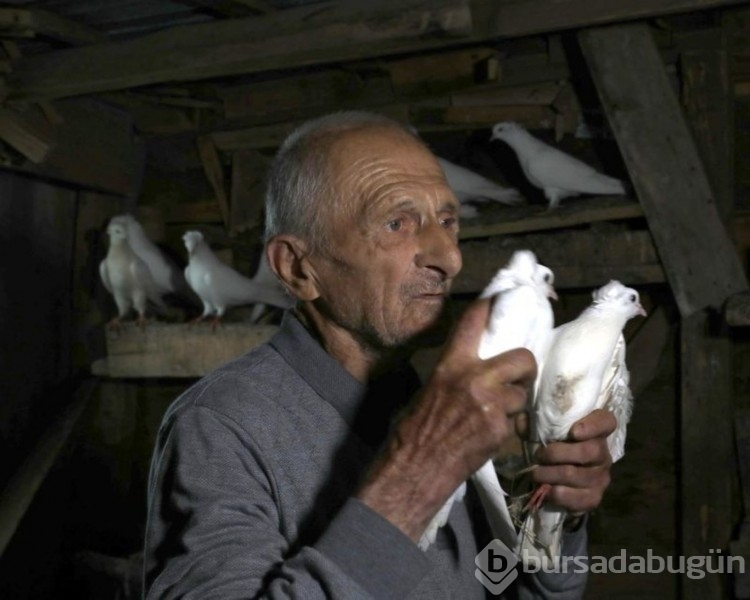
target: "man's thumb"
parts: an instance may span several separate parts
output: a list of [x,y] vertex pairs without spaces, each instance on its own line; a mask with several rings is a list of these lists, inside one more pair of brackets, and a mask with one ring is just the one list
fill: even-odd
[[492,300],[491,298],[483,298],[474,302],[466,309],[454,328],[447,345],[445,355],[447,357],[467,356],[478,357],[479,343],[488,321]]

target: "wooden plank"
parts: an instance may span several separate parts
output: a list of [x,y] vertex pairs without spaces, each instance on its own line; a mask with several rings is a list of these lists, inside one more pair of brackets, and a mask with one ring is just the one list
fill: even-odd
[[733,102],[728,74],[726,50],[720,47],[711,49],[685,50],[681,56],[681,68],[683,83],[683,102],[686,114],[698,143],[696,148],[708,169],[712,190],[715,195],[719,215],[724,222],[728,222],[734,208],[733,113]]
[[720,1],[706,0],[629,0],[625,2],[618,0],[600,0],[590,1],[568,0],[523,0],[515,2],[498,2],[494,0],[475,0],[474,9],[475,35],[481,38],[488,34],[498,37],[517,37],[618,22],[644,19],[671,14],[742,4],[743,0]]
[[461,92],[451,94],[450,99],[451,105],[459,107],[478,106],[525,106],[529,105],[544,106],[552,105],[564,85],[557,81],[550,81],[518,86],[504,86],[497,84],[487,85]]
[[587,288],[599,287],[611,279],[617,279],[626,284],[634,285],[664,282],[665,277],[655,248],[648,231],[630,231],[604,232],[576,230],[493,238],[460,242],[464,265],[451,290],[455,293],[476,293],[482,290],[501,266],[506,263],[515,250],[526,248],[533,250],[541,262],[551,268],[555,275],[555,286],[561,289],[582,287]]
[[9,92],[14,99],[52,98],[115,90],[170,81],[184,81],[386,56],[496,40],[500,37],[517,37],[608,22],[655,17],[659,15],[728,6],[742,0],[601,0],[528,0],[500,3],[493,0],[473,0],[471,12],[466,2],[460,0],[410,1],[373,3],[365,13],[360,3],[326,3],[279,11],[268,15],[179,27],[134,39],[101,44],[94,48],[70,49],[25,57],[15,64]]
[[72,401],[44,432],[24,462],[4,487],[0,496],[0,557],[3,554],[40,486],[66,444],[78,421],[91,395],[93,384],[86,384],[77,393]]
[[[732,529],[733,465],[732,423],[731,418],[732,380],[731,361],[727,359],[726,337],[713,331],[707,311],[700,311],[682,320],[680,344],[681,382],[681,501],[682,541],[681,555],[686,556],[708,556],[708,549],[724,549],[728,547]],[[712,600],[726,597],[727,580],[719,574],[707,574],[703,579],[684,580],[681,597],[689,600]]]
[[165,216],[165,222],[186,224],[191,223],[223,223],[223,218],[218,203],[213,199],[208,201],[202,201],[183,203],[170,207]]
[[30,163],[10,167],[17,170],[98,190],[125,195],[137,195],[145,153],[139,142],[133,134],[132,122],[128,114],[90,99],[76,99],[57,102],[55,106],[63,121],[52,125],[36,106],[29,107],[23,116],[35,127],[47,132],[53,143],[43,162],[36,164]]
[[552,211],[537,205],[528,205],[513,207],[490,205],[480,208],[480,215],[476,218],[462,220],[459,236],[463,240],[499,235],[503,235],[569,227],[589,223],[637,218],[644,216],[641,205],[629,198],[615,197],[593,197],[587,198],[573,199]]
[[51,12],[39,9],[30,9],[0,8],[0,30],[6,35],[16,30],[24,38],[28,32],[61,41],[75,46],[101,43],[109,40],[107,35],[81,23],[61,17]]
[[92,366],[92,372],[96,375],[121,378],[158,377],[201,377],[222,364],[265,342],[278,330],[277,326],[227,322],[221,325],[214,331],[209,324],[188,325],[152,322],[143,330],[129,322],[120,333],[107,332],[107,357],[96,361]]
[[296,74],[292,77],[281,77],[266,81],[219,89],[218,93],[224,104],[224,113],[227,120],[249,116],[256,118],[263,115],[277,115],[306,109],[351,106],[361,101],[368,100],[372,102],[393,101],[394,96],[387,77],[379,77],[364,79],[352,72],[341,70],[327,70],[327,71],[305,74]]
[[524,106],[466,106],[430,107],[414,106],[409,108],[410,122],[421,130],[427,130],[432,126],[458,126],[462,128],[471,127],[478,128],[491,126],[502,121],[515,121],[530,129],[550,129],[554,127],[555,121],[555,112],[548,106],[526,105]]
[[691,135],[648,27],[644,23],[587,30],[579,33],[579,39],[611,125],[653,234],[681,314],[686,317],[708,306],[719,307],[731,295],[749,287],[735,250],[717,213],[715,199]]
[[233,154],[232,161],[230,233],[233,234],[255,228],[262,229],[262,221],[265,198],[265,177],[269,164],[269,160],[255,150],[241,150]]
[[724,313],[727,324],[734,327],[750,327],[750,292],[743,292],[729,298],[725,307]]
[[496,55],[497,51],[492,48],[478,47],[454,51],[442,52],[416,56],[388,62],[386,67],[390,73],[393,86],[397,94],[402,95],[433,93],[455,89],[456,85],[468,85],[476,83],[475,73],[479,64]]
[[222,164],[215,146],[210,136],[199,136],[197,140],[199,153],[204,169],[207,178],[215,194],[225,226],[229,229],[230,221],[230,216],[229,207]]
[[80,48],[22,58],[15,64],[10,94],[15,99],[34,99],[40,97],[57,97],[107,91],[170,81],[184,81],[367,58],[430,48],[441,44],[439,40],[466,41],[471,31],[471,14],[467,0],[412,0],[397,2],[391,1],[369,5],[366,10],[358,3],[331,3],[280,11],[263,16],[172,28],[133,40],[112,42],[92,48]]
[[26,157],[30,162],[38,164],[45,161],[54,144],[54,139],[50,132],[50,128],[43,123],[37,122],[25,115],[10,110],[0,110],[0,138]]

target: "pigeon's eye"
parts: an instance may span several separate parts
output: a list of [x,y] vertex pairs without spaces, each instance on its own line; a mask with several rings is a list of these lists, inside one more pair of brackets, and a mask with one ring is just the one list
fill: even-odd
[[637,300],[637,295],[635,294],[631,294],[629,298],[630,298],[630,301],[635,303]]
[[546,273],[543,278],[544,282],[549,284],[550,283],[552,282],[552,276],[550,273]]

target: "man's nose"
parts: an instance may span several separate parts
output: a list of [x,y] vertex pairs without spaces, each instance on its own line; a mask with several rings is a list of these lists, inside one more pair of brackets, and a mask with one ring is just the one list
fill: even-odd
[[421,229],[419,236],[419,246],[415,262],[418,267],[435,269],[440,271],[448,278],[456,277],[462,266],[462,259],[455,231],[447,229],[437,222],[432,222]]

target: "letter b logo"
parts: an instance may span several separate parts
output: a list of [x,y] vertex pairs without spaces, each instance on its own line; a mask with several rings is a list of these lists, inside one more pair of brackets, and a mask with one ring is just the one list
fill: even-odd
[[515,568],[518,561],[517,556],[497,539],[490,542],[475,558],[475,563],[478,567],[475,571],[475,576],[492,594],[497,595],[507,588],[517,577],[518,573]]

